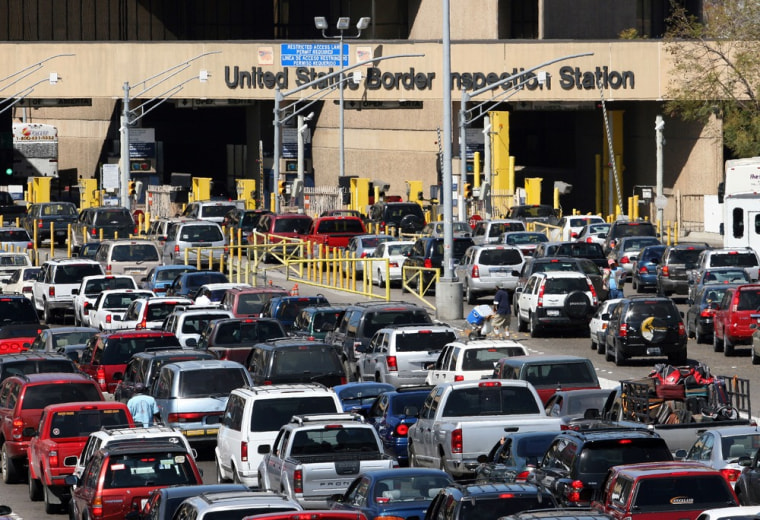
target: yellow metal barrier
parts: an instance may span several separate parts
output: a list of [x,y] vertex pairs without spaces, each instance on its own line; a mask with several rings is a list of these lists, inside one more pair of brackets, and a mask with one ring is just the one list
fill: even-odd
[[[430,290],[436,287],[440,277],[440,268],[430,268],[411,266],[402,266],[402,288],[415,296],[422,302],[434,309],[436,309],[435,305],[427,301],[424,297]],[[425,272],[433,273],[429,280],[425,280]],[[410,282],[414,282],[415,286],[413,289]]]

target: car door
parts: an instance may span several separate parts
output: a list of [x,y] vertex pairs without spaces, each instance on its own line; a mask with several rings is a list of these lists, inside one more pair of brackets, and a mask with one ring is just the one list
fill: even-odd
[[370,341],[366,352],[359,358],[360,372],[363,380],[374,380],[375,368],[378,357],[382,351],[382,346],[384,341],[385,333],[381,332],[377,332]]
[[447,344],[441,352],[433,368],[429,372],[427,380],[428,384],[436,385],[443,381],[444,368],[449,360],[453,346]]
[[537,289],[541,281],[540,277],[536,276],[532,276],[521,293],[518,300],[519,316],[524,322],[529,320],[531,311],[534,310],[537,299]]
[[[243,469],[243,465],[247,465],[242,460],[241,446],[242,442],[249,440],[242,437],[242,430],[243,418],[245,407],[245,401],[240,395],[232,394],[229,398],[224,412],[221,421],[220,427],[217,436],[217,447],[218,445],[217,458],[219,463],[228,474],[232,471],[230,462],[234,460],[236,468]],[[235,480],[234,475],[229,475]]]
[[436,441],[435,437],[434,426],[437,410],[440,403],[444,388],[439,386],[434,389],[429,397],[432,397],[430,405],[424,418],[421,416],[418,420],[423,420],[422,431],[422,441],[424,457],[428,464],[432,466],[434,462],[438,457]]

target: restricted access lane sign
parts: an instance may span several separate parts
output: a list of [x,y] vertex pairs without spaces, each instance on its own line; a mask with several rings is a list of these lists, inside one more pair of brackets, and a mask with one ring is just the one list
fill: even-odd
[[[282,67],[340,67],[340,43],[288,43],[286,44],[281,44],[280,58]],[[349,45],[344,43],[343,46],[343,68],[349,65]]]

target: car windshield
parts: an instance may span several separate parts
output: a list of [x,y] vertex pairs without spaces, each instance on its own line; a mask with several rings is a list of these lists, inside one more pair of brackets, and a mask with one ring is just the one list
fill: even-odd
[[711,267],[754,267],[758,265],[757,258],[754,253],[732,252],[727,253],[712,254],[710,260]]
[[516,265],[522,263],[523,260],[521,255],[516,249],[486,249],[481,252],[477,263],[484,265]]
[[667,476],[661,475],[656,478],[646,478],[640,480],[636,494],[635,503],[631,505],[640,513],[657,512],[665,513],[679,511],[702,511],[708,509],[725,507],[736,503],[735,497],[731,492],[724,477],[720,475],[691,475]]
[[446,344],[456,340],[456,334],[452,331],[441,331],[420,330],[416,331],[402,331],[395,335],[396,347],[397,352],[421,352],[440,351]]
[[160,452],[150,451],[141,453],[112,455],[106,465],[105,477],[103,481],[103,488],[110,489],[144,487],[149,486],[153,488],[159,486],[190,485],[199,484],[190,462],[191,456],[184,451],[168,452]]
[[110,338],[107,343],[101,361],[102,365],[111,365],[126,364],[132,356],[137,353],[142,352],[149,348],[167,348],[173,346],[181,348],[179,342],[175,336],[166,334],[167,335],[136,335],[128,337],[116,338]]
[[273,231],[275,234],[280,233],[286,233],[304,234],[308,233],[310,226],[312,222],[311,218],[279,218],[274,221]]
[[86,437],[91,433],[99,430],[103,427],[108,427],[121,426],[128,427],[129,423],[125,410],[121,409],[90,409],[86,410],[76,410],[56,412],[53,416],[51,422],[51,438],[57,439],[64,438]]
[[42,409],[46,406],[54,404],[83,401],[101,401],[102,397],[94,382],[88,383],[78,383],[56,382],[47,384],[36,384],[27,387],[23,397],[22,405],[22,409],[26,410],[35,409]]
[[219,325],[217,330],[214,345],[230,345],[246,343],[251,344],[264,341],[275,338],[282,337],[286,335],[280,323],[275,320],[247,320],[243,321],[236,321],[225,323]]
[[90,337],[96,332],[92,331],[73,331],[71,332],[55,333],[51,334],[53,347],[54,349],[71,345],[84,345]]
[[154,244],[125,244],[114,246],[111,257],[111,260],[115,262],[128,262],[157,261],[159,260],[158,249]]
[[279,349],[274,352],[273,372],[279,375],[293,375],[302,374],[306,376],[318,374],[337,373],[342,373],[342,365],[333,347],[318,345],[303,345],[299,347]]
[[242,387],[248,384],[244,369],[231,367],[232,368],[209,368],[193,370],[183,370],[179,372],[179,392],[178,397],[205,397],[221,395],[228,395],[236,388]]
[[496,415],[515,415],[540,413],[532,392],[529,388],[521,386],[503,386],[479,387],[459,388],[452,391],[449,395],[444,407],[443,417],[485,416]]
[[477,370],[479,371],[492,370],[495,364],[499,359],[512,356],[523,355],[526,353],[524,348],[519,346],[512,347],[496,347],[472,349],[465,351],[464,357],[462,363],[462,370]]
[[336,413],[336,406],[333,396],[299,396],[290,398],[262,399],[257,398],[254,402],[251,418],[250,428],[252,432],[276,432],[295,415],[325,413]]
[[0,232],[0,242],[18,242],[29,241],[31,240],[27,231],[23,230],[5,230]]
[[100,264],[93,264],[88,263],[84,264],[79,264],[59,265],[55,271],[54,282],[57,284],[66,284],[81,283],[81,280],[86,276],[101,275],[103,272]]
[[191,271],[195,271],[195,268],[183,267],[181,268],[172,268],[162,269],[156,272],[156,281],[172,281],[178,276],[184,273]]
[[535,387],[539,387],[576,386],[598,386],[597,378],[589,362],[572,363],[566,361],[562,362],[537,364],[532,364],[525,368],[525,379]]

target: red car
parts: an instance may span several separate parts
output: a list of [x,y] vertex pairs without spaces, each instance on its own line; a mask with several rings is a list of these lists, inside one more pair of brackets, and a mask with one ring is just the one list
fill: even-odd
[[2,478],[5,483],[13,483],[24,478],[26,473],[25,464],[31,438],[36,435],[44,407],[53,404],[86,401],[103,401],[104,397],[97,384],[89,376],[79,373],[38,373],[19,376],[12,376],[4,380],[0,386],[0,430]]
[[288,292],[283,288],[279,286],[270,286],[266,287],[236,287],[227,290],[220,305],[234,314],[235,318],[254,317],[261,317],[264,306],[274,297],[281,296],[287,296]]
[[44,500],[46,513],[51,514],[57,512],[61,505],[67,504],[70,498],[70,491],[64,480],[66,476],[74,473],[76,462],[91,432],[107,427],[119,426],[134,427],[133,419],[125,404],[111,401],[64,403],[46,406],[43,411],[37,434],[31,438],[28,450],[29,468],[29,494],[31,501]]
[[[270,214],[261,216],[258,222],[252,233],[248,234],[247,241],[249,245],[258,245],[268,243],[274,244],[282,242],[285,239],[299,239],[303,235],[307,233],[312,223],[312,219],[310,216],[301,214]],[[273,259],[272,255],[264,253],[261,259],[266,262]],[[281,250],[274,253],[279,255],[285,256]],[[290,248],[286,252],[292,253],[294,249]]]
[[50,328],[46,325],[36,324],[20,324],[4,326],[0,330],[0,355],[17,353],[29,350],[32,344],[42,330]]
[[602,485],[599,500],[592,503],[592,507],[610,515],[616,520],[694,520],[706,509],[739,506],[738,499],[725,478],[719,471],[696,462],[660,462],[617,466],[611,468]]
[[736,345],[751,345],[754,329],[749,327],[757,323],[760,316],[760,284],[746,284],[728,288],[715,311],[714,320],[713,346],[715,352],[723,351],[725,356],[732,356]]
[[126,330],[110,333],[100,333],[93,336],[89,339],[80,357],[80,369],[97,381],[102,391],[113,394],[119,382],[122,378],[127,365],[132,356],[147,349],[177,349],[182,347],[174,334],[162,331],[142,330]]

